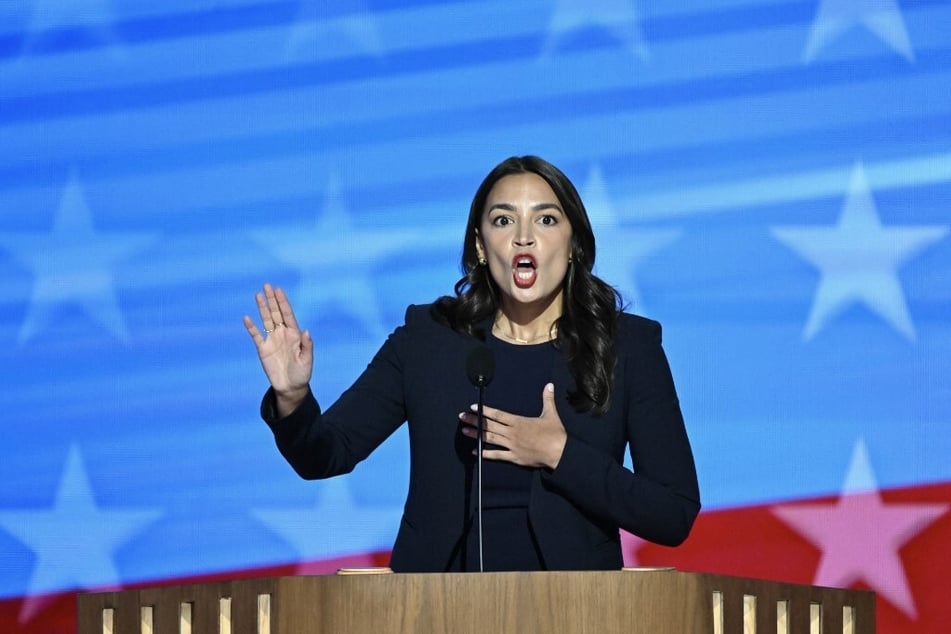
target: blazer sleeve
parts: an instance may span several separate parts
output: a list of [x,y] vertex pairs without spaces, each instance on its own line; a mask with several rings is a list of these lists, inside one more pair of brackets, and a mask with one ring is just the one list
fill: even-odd
[[320,479],[348,473],[398,428],[406,419],[404,397],[403,368],[411,337],[409,325],[411,311],[407,309],[407,322],[390,335],[363,372],[329,409],[324,412],[311,391],[295,412],[281,419],[277,419],[273,392],[270,388],[262,400],[261,415],[272,431],[279,451],[298,474],[304,479]]
[[618,363],[623,384],[615,386],[612,407],[622,407],[626,438],[632,460],[633,472],[617,462],[616,457],[569,434],[562,457],[557,467],[545,475],[551,485],[580,508],[629,532],[650,541],[670,546],[678,545],[686,538],[700,509],[700,497],[695,465],[668,362],[661,345],[661,326],[656,322],[641,319],[633,333],[621,333],[630,340],[620,346]]

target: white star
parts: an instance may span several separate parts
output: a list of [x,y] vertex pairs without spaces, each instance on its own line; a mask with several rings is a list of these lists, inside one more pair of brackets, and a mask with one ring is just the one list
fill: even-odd
[[155,239],[150,235],[141,233],[98,233],[93,229],[91,213],[78,177],[72,173],[65,187],[56,215],[51,233],[0,233],[0,246],[12,254],[14,258],[33,271],[35,276],[29,307],[18,337],[20,344],[25,343],[49,324],[57,307],[68,304],[77,304],[93,319],[122,341],[128,341],[129,335],[118,305],[111,267],[142,249]]
[[[305,0],[289,36],[286,49],[288,58],[302,61],[328,57],[328,52],[335,56],[341,52],[351,54],[367,54],[378,58],[384,55],[385,49],[377,18],[364,0],[353,0],[333,3],[335,16],[325,17],[327,2],[315,0]],[[341,6],[347,7],[345,11],[341,11]]]
[[913,619],[918,615],[899,552],[902,547],[949,510],[949,504],[884,503],[880,496],[864,442],[860,439],[856,444],[842,493],[835,504],[793,504],[774,507],[772,512],[821,550],[822,554],[813,585],[834,587],[847,587],[862,580]]
[[49,32],[58,29],[81,29],[103,43],[112,44],[117,42],[117,37],[112,24],[113,18],[109,0],[35,0],[27,37],[24,44],[24,50],[32,50],[42,45],[43,40]]
[[40,610],[46,601],[41,593],[78,588],[86,589],[118,586],[122,580],[113,560],[114,552],[133,535],[160,516],[160,512],[151,510],[101,510],[96,505],[79,450],[71,447],[52,508],[48,510],[0,510],[0,526],[34,550],[37,561],[29,583],[28,596],[21,608],[20,623],[27,621]]
[[836,315],[854,303],[862,303],[886,320],[894,329],[910,340],[915,340],[915,331],[897,273],[899,266],[929,245],[943,238],[947,233],[947,226],[882,226],[863,168],[860,162],[853,169],[848,194],[838,224],[832,227],[773,227],[772,234],[780,241],[820,269],[821,278],[804,332],[804,340],[810,340]]
[[900,9],[896,0],[821,0],[816,16],[810,29],[809,37],[803,53],[803,61],[807,63],[812,62],[821,50],[833,40],[856,25],[862,25],[877,36],[897,52],[910,61],[914,61],[914,54]]
[[349,213],[343,203],[338,178],[332,175],[329,182],[325,204],[313,228],[309,230],[298,227],[287,229],[265,229],[252,232],[252,237],[282,261],[299,269],[301,273],[301,282],[291,297],[299,323],[308,323],[321,306],[326,306],[328,312],[333,310],[342,311],[358,318],[370,335],[377,337],[386,334],[379,304],[380,291],[373,284],[374,266],[382,259],[394,253],[409,249],[424,237],[417,232],[391,229],[358,229],[354,227]]
[[675,229],[628,228],[620,223],[607,189],[600,166],[592,166],[583,188],[583,198],[596,239],[597,247],[595,273],[606,282],[616,287],[625,299],[632,304],[638,314],[643,315],[647,314],[636,280],[636,271],[640,262],[679,239],[682,231]]
[[344,476],[321,481],[318,502],[312,507],[278,510],[257,509],[252,512],[254,516],[289,542],[297,551],[301,567],[312,561],[375,551],[391,547],[403,510],[399,507],[368,508],[359,506],[354,501]]
[[567,34],[584,28],[593,27],[603,28],[624,44],[636,55],[642,59],[646,59],[650,56],[640,28],[640,20],[634,0],[556,0],[556,5],[548,26],[548,36],[543,47],[543,55],[548,55],[556,48],[560,40]]

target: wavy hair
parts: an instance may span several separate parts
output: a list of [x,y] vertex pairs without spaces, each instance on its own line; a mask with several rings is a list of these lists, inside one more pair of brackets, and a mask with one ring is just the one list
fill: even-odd
[[454,286],[455,296],[442,296],[433,305],[433,317],[455,330],[484,340],[486,336],[481,324],[494,316],[500,305],[500,292],[487,267],[479,263],[476,240],[489,193],[497,181],[508,175],[532,173],[544,178],[555,194],[571,226],[571,260],[563,283],[562,314],[553,325],[557,330],[556,344],[565,355],[577,389],[568,394],[569,401],[576,410],[602,414],[608,411],[613,387],[616,352],[614,344],[621,298],[617,291],[592,273],[595,260],[595,240],[588,216],[578,192],[567,176],[552,164],[536,156],[508,157],[490,171],[478,188],[472,201],[466,228],[461,265],[463,276]]

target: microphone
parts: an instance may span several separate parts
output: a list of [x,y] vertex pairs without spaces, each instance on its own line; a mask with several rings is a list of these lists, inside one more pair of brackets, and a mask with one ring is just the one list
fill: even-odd
[[495,364],[494,355],[490,349],[484,345],[480,345],[472,350],[469,354],[467,360],[467,373],[470,381],[475,387],[483,388],[491,382],[494,376]]
[[482,465],[483,438],[484,432],[484,416],[483,411],[485,387],[493,380],[495,368],[495,361],[493,352],[484,344],[476,347],[468,355],[466,364],[468,377],[471,383],[478,388],[477,415],[477,507],[478,529],[479,559],[479,571],[484,572],[483,543]]

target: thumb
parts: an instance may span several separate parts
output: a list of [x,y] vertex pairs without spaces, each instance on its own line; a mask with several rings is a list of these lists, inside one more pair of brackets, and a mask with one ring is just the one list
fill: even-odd
[[556,412],[555,395],[554,383],[547,383],[543,389],[542,402],[542,417],[543,417],[552,412]]
[[313,340],[308,330],[306,330],[301,334],[300,355],[305,361],[311,360],[313,358],[314,344]]

